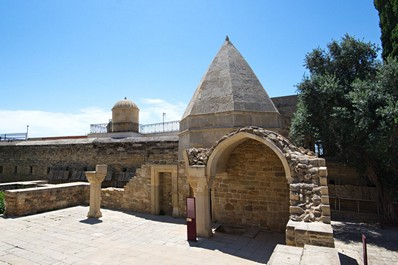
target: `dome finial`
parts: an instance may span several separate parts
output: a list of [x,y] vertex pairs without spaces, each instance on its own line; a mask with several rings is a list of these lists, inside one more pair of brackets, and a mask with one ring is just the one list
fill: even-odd
[[225,40],[225,41],[229,42],[229,38],[227,34]]
[[127,100],[127,97],[124,97],[125,100]]

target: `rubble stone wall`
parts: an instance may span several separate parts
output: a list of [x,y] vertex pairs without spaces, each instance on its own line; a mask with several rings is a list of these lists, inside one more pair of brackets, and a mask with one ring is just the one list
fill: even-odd
[[227,169],[227,174],[216,176],[213,183],[213,219],[221,222],[225,224],[231,224],[247,226],[252,226],[277,231],[283,231],[289,218],[289,189],[283,166],[277,156],[270,148],[253,140],[247,140],[236,148],[232,153],[229,159]]

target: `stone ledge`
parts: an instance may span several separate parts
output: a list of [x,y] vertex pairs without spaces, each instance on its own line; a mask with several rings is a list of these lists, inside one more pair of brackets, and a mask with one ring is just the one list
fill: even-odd
[[19,189],[7,190],[8,193],[17,193],[35,191],[45,190],[58,189],[70,187],[81,186],[90,186],[90,184],[86,182],[72,182],[70,183],[63,183],[54,185],[48,184],[46,186],[38,187],[27,188]]
[[290,220],[286,226],[286,244],[288,245],[302,247],[306,244],[310,245],[321,246],[329,247],[334,248],[333,230],[331,225],[323,223],[317,222],[308,223],[304,222],[297,222]]

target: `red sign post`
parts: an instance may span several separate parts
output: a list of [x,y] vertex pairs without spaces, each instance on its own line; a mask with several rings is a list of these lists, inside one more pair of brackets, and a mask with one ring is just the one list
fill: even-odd
[[368,265],[367,256],[367,252],[366,237],[363,233],[362,235],[363,251],[363,263],[364,265]]
[[196,211],[195,198],[193,197],[187,197],[186,199],[187,219],[186,217],[187,227],[187,240],[190,241],[196,241],[197,239],[196,226]]

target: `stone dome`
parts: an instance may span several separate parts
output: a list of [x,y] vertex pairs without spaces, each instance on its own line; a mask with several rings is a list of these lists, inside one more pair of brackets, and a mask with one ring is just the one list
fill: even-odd
[[116,102],[112,109],[112,127],[111,132],[139,132],[139,109],[137,105],[132,101],[126,98],[117,102]]
[[117,109],[121,109],[121,108],[125,109],[126,108],[137,109],[139,110],[138,106],[133,102],[134,101],[129,100],[125,97],[124,99],[117,102],[115,104],[112,109],[112,110]]

